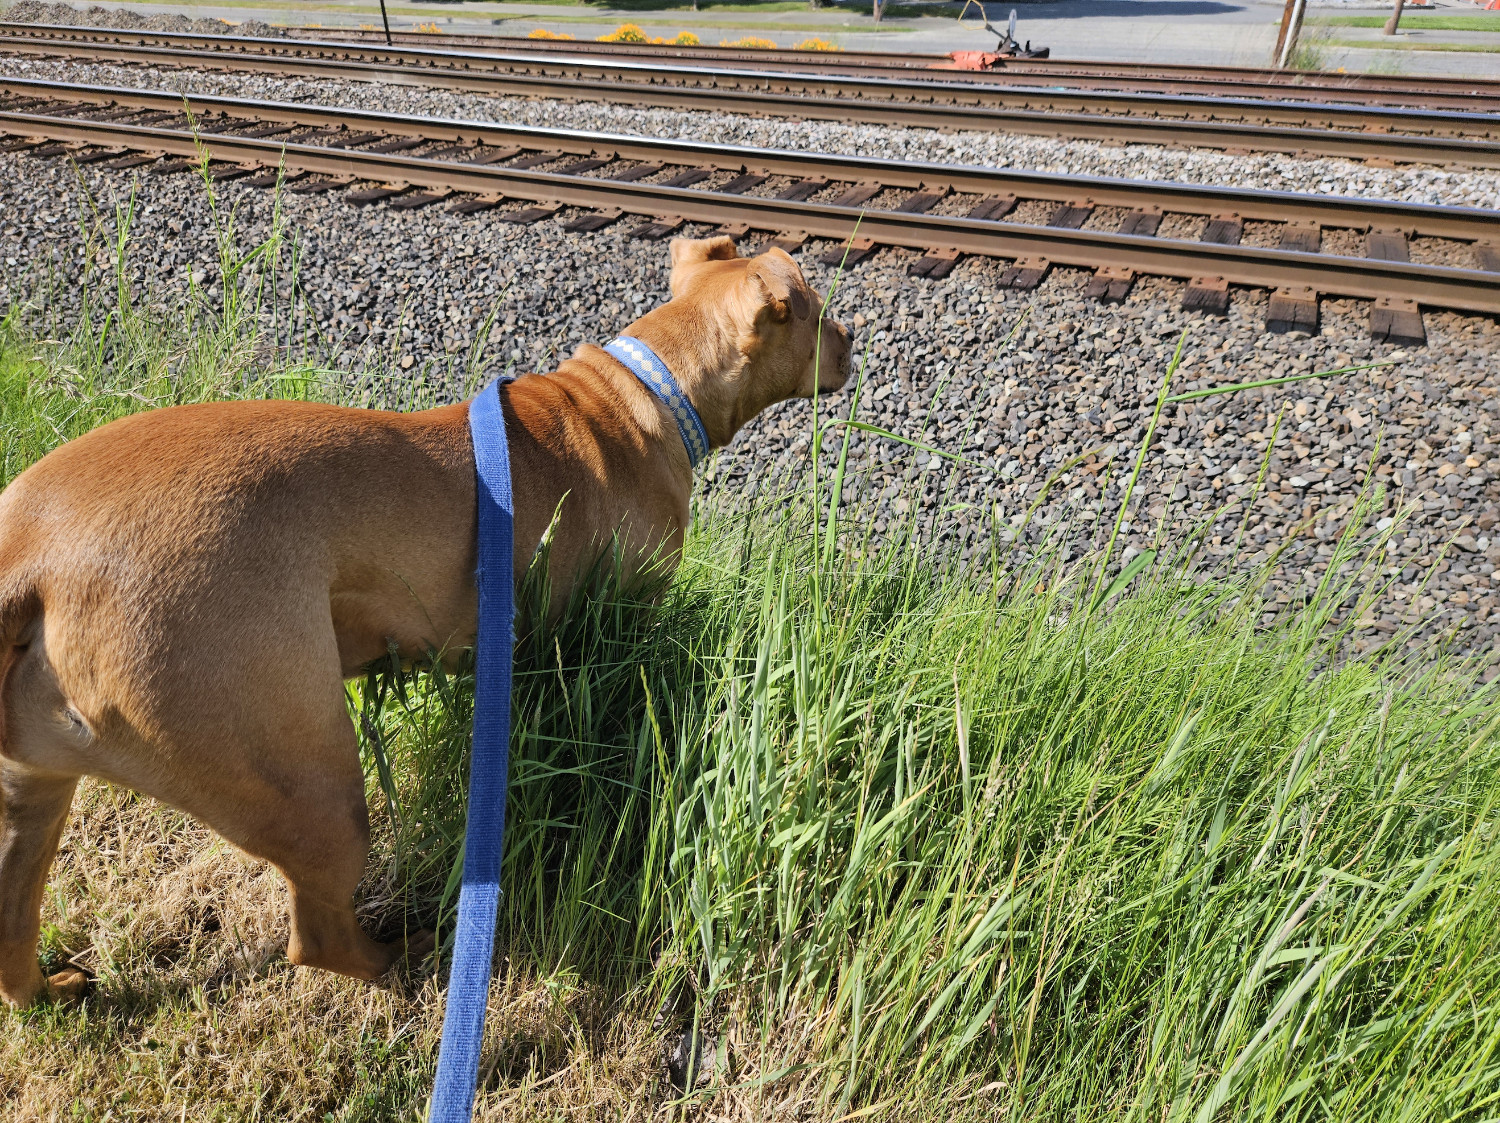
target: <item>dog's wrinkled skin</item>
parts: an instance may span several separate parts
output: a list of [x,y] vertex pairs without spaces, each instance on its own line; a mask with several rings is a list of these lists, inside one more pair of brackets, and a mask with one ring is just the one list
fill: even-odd
[[[51,453],[0,494],[0,997],[21,1007],[44,993],[77,994],[86,981],[76,970],[43,979],[36,956],[41,896],[78,779],[89,774],[146,793],[202,819],[236,845],[279,866],[289,883],[292,915],[289,959],[364,979],[377,978],[402,954],[431,947],[425,933],[413,945],[376,943],[357,925],[352,898],[366,862],[369,838],[363,779],[342,683],[395,644],[406,658],[471,645],[476,629],[476,496],[466,404],[404,415],[291,402],[184,405],[111,423]],[[502,390],[512,463],[518,574],[561,507],[548,558],[554,604],[561,601],[616,531],[627,563],[657,553],[674,565],[688,520],[691,471],[683,443],[667,409],[602,348],[586,345],[551,375],[526,375]],[[745,260],[722,238],[672,243],[671,301],[626,328],[664,358],[699,412],[716,448],[769,404],[843,386],[851,360],[848,332],[819,316],[822,301],[779,249]]]

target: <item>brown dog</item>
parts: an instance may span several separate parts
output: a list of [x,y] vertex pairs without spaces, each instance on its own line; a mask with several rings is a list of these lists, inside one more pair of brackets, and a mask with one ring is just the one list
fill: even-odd
[[[405,657],[472,644],[476,628],[476,490],[466,404],[406,415],[286,401],[183,406],[120,419],[52,452],[0,494],[0,996],[19,1006],[47,991],[76,993],[85,978],[71,970],[44,981],[36,957],[41,897],[78,779],[87,774],[136,789],[196,816],[241,848],[277,865],[289,883],[292,918],[289,960],[367,979],[379,977],[406,948],[369,939],[357,924],[352,896],[366,863],[369,837],[363,777],[342,683],[395,645]],[[628,560],[662,552],[675,562],[688,519],[692,478],[686,449],[668,410],[623,365],[587,344],[550,376],[525,375],[502,391],[515,493],[515,558],[519,575],[561,506],[548,564],[556,604],[617,530]],[[842,387],[851,355],[847,330],[820,317],[821,300],[781,250],[741,260],[729,238],[672,243],[671,301],[628,327],[670,366],[717,447],[773,402]]]

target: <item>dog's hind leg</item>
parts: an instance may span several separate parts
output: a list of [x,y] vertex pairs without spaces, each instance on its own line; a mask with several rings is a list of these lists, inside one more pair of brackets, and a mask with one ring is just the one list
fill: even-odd
[[28,1005],[48,989],[62,998],[80,994],[87,978],[76,969],[68,969],[44,980],[36,957],[41,905],[47,875],[55,856],[78,779],[38,773],[14,761],[0,759],[0,997],[18,1007]]
[[80,996],[88,980],[82,972],[70,967],[44,980],[37,959],[40,911],[48,873],[55,857],[80,773],[77,752],[93,736],[63,695],[44,651],[39,625],[11,638],[24,641],[0,650],[0,997],[14,1006],[27,1006],[46,990],[61,998]]

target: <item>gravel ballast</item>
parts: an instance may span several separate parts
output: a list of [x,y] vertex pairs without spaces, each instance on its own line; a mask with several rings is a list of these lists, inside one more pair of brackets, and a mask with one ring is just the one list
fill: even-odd
[[1271,190],[1400,200],[1417,203],[1500,208],[1500,176],[1492,172],[1412,166],[1384,168],[1347,160],[1258,153],[1239,155],[1147,145],[1114,146],[1091,141],[803,121],[667,109],[465,94],[406,85],[283,78],[269,76],[0,56],[0,73],[11,77],[359,108],[376,111],[693,140],[706,143],[866,156],[875,158],[1031,169],[1055,173],[1247,187]]
[[209,18],[192,19],[179,14],[142,12],[92,5],[85,9],[59,3],[47,3],[42,0],[21,0],[0,12],[0,17],[9,22],[67,26],[80,26],[206,35],[238,35],[261,38],[285,38],[285,31],[257,19],[233,23],[225,20]]
[[[853,445],[856,469],[846,499],[875,499],[877,535],[910,518],[951,555],[977,557],[994,514],[1014,527],[1059,465],[1091,450],[1094,454],[1057,480],[1015,550],[1070,523],[1075,538],[1109,524],[1178,336],[1188,332],[1177,392],[1391,358],[1388,368],[1168,407],[1141,478],[1126,535],[1127,554],[1149,546],[1158,530],[1177,543],[1224,506],[1204,545],[1209,559],[1228,560],[1278,410],[1287,408],[1264,493],[1250,505],[1242,562],[1295,539],[1280,564],[1272,591],[1282,607],[1298,605],[1317,584],[1379,440],[1376,479],[1388,488],[1387,517],[1403,502],[1416,509],[1390,540],[1383,574],[1394,583],[1381,611],[1364,621],[1361,645],[1392,635],[1407,621],[1433,613],[1462,650],[1490,650],[1500,624],[1493,572],[1500,555],[1500,400],[1492,383],[1500,331],[1489,319],[1428,313],[1429,347],[1408,351],[1370,343],[1363,303],[1324,300],[1319,336],[1264,334],[1265,292],[1235,291],[1227,318],[1206,318],[1180,312],[1181,284],[1147,278],[1115,307],[1083,299],[1084,271],[1056,269],[1034,293],[998,289],[1002,262],[967,258],[942,281],[906,277],[911,252],[886,249],[844,276],[830,310],[855,330],[857,354],[869,353],[863,419],[970,457],[983,467],[959,466],[891,442],[862,438]],[[458,390],[452,371],[478,343],[485,371],[547,369],[581,342],[601,342],[666,296],[666,245],[629,239],[630,220],[588,235],[562,231],[568,212],[529,227],[429,209],[356,208],[333,196],[287,195],[281,205],[301,248],[300,280],[328,349],[353,383],[370,368],[391,372],[452,397]],[[217,260],[202,182],[187,174],[158,177],[0,155],[0,297],[7,305],[37,297],[38,277],[59,278],[43,314],[65,322],[77,312],[79,174],[104,215],[136,185],[135,266],[143,287],[164,299],[186,290],[191,275],[212,293]],[[703,471],[703,490],[751,501],[800,476],[809,463],[809,405],[796,401],[770,409]],[[221,212],[238,206],[241,240],[250,246],[266,234],[273,204],[271,191],[221,184]],[[834,271],[815,262],[816,241],[800,257],[811,282],[826,290]]]

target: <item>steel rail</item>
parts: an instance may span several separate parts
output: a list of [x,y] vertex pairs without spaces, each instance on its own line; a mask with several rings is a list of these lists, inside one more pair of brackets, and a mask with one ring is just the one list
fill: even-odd
[[[1135,94],[1131,101],[1158,114],[1211,109],[1215,119],[1109,114],[1121,97],[1049,91],[959,89],[985,105],[944,104],[932,92],[949,88],[928,83],[904,84],[885,79],[837,78],[686,68],[667,75],[661,67],[554,57],[522,60],[528,73],[476,69],[476,56],[443,55],[425,65],[420,59],[384,62],[262,53],[259,47],[283,41],[245,40],[257,46],[253,52],[194,50],[98,42],[60,44],[70,54],[93,59],[424,85],[481,92],[834,120],[1087,138],[1111,142],[1182,144],[1248,150],[1254,149],[1483,167],[1500,167],[1500,115],[1385,108],[1376,109],[1262,102],[1251,99],[1187,99]],[[0,37],[0,49],[55,56],[60,43]],[[1029,108],[1032,100],[1052,104],[1059,97],[1079,110],[1067,113]],[[1237,114],[1273,117],[1277,123],[1250,123],[1223,119]],[[1406,132],[1366,131],[1327,127],[1330,122],[1381,130],[1401,126]],[[399,57],[404,53],[359,49],[363,54]],[[486,67],[497,57],[481,56]]]
[[[1208,66],[1197,67],[1066,59],[1001,59],[983,71],[958,67],[952,55],[861,51],[821,51],[697,45],[608,43],[580,40],[562,41],[510,36],[455,35],[393,32],[393,41],[404,46],[445,50],[475,49],[492,52],[571,53],[602,57],[778,70],[793,68],[831,74],[859,74],[996,84],[1036,84],[1082,88],[1280,98],[1374,105],[1421,105],[1462,110],[1491,110],[1500,104],[1500,83],[1476,77],[1381,75]],[[382,32],[342,28],[286,28],[289,38],[385,44]]]
[[[1311,73],[1243,68],[1159,67],[1140,64],[1010,59],[993,70],[959,70],[949,56],[868,52],[831,52],[545,40],[492,36],[448,36],[425,33],[396,33],[392,38],[403,46],[450,55],[468,55],[479,51],[512,56],[568,55],[658,64],[665,60],[679,66],[718,66],[743,70],[806,71],[824,75],[860,75],[919,81],[1010,86],[1062,86],[1079,89],[1284,99],[1368,105],[1414,105],[1471,112],[1500,110],[1500,83],[1482,80]],[[0,35],[88,42],[133,37],[170,45],[175,34],[198,39],[189,33],[135,32],[109,29],[0,22]],[[291,40],[327,47],[353,43],[385,48],[383,33],[341,29],[296,29],[289,29]]]
[[1369,127],[1416,129],[1448,135],[1500,134],[1500,117],[1472,109],[1324,104],[1281,98],[1271,103],[1254,97],[1110,90],[1106,98],[1095,92],[1043,86],[1034,78],[1014,89],[974,80],[958,80],[958,72],[946,72],[942,79],[914,81],[905,70],[889,77],[725,66],[664,66],[659,61],[595,57],[555,43],[550,50],[502,53],[405,48],[335,42],[107,29],[80,29],[63,38],[34,33],[0,35],[0,43],[9,49],[22,42],[85,47],[184,50],[213,57],[238,56],[310,59],[434,70],[459,70],[503,76],[565,76],[591,81],[710,86],[723,91],[778,92],[889,101],[949,102],[994,109],[1026,109],[1041,101],[1050,109],[1121,116],[1138,114],[1240,119],[1253,117],[1266,123],[1361,130]]
[[617,158],[802,178],[812,177],[914,190],[944,188],[961,195],[1004,196],[1069,204],[1200,215],[1232,214],[1243,220],[1315,224],[1358,230],[1378,228],[1465,241],[1500,240],[1500,211],[1366,199],[954,165],[656,139],[603,132],[552,129],[248,99],[0,78],[0,94],[23,98],[47,98],[82,105],[179,112],[185,108],[201,119],[217,113],[249,120],[321,128],[336,126],[451,143],[467,142],[585,156],[608,153]]
[[1432,307],[1487,314],[1500,313],[1500,273],[1081,230],[780,200],[490,165],[466,165],[428,158],[328,148],[299,143],[106,122],[80,121],[41,114],[0,112],[0,129],[7,134],[243,164],[281,166],[290,171],[595,209],[606,208],[646,216],[672,216],[687,222],[775,231],[795,230],[812,237],[847,240],[862,236],[879,244],[924,249],[940,247],[966,253],[1005,258],[1045,257],[1052,264],[1090,268],[1109,266],[1175,278],[1217,277],[1228,283],[1267,288],[1305,287],[1318,292],[1365,299],[1401,299]]
[[[978,80],[1020,75],[1055,83],[1104,79],[1138,84],[1162,80],[1220,87],[1266,86],[1311,97],[1325,91],[1354,96],[1362,94],[1454,98],[1453,108],[1463,108],[1475,98],[1500,99],[1500,82],[1479,77],[1375,74],[1288,70],[1255,67],[1207,66],[1061,58],[1038,59],[1004,58],[985,71],[955,70],[951,54],[839,50],[835,52],[700,45],[642,44],[580,40],[558,41],[517,36],[393,31],[393,40],[404,45],[442,49],[477,47],[496,52],[528,51],[551,54],[564,45],[569,52],[630,59],[704,61],[784,70],[788,64],[833,72],[848,68],[889,69],[916,76],[927,70],[955,79]],[[290,38],[385,44],[382,31],[343,27],[289,27],[281,30]],[[73,32],[90,28],[0,23],[0,29],[31,26]]]

